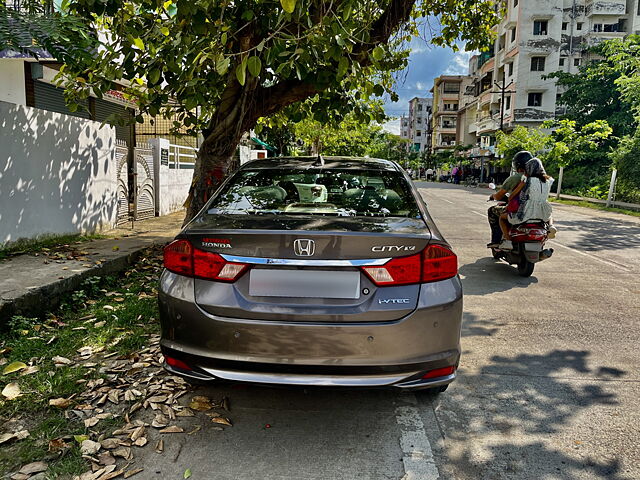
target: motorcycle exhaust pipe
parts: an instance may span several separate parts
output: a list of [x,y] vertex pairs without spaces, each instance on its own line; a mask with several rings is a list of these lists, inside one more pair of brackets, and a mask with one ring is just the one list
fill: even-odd
[[541,261],[545,260],[549,258],[553,255],[554,251],[554,249],[552,248],[547,248],[549,249],[545,249],[540,253],[540,257],[539,260]]

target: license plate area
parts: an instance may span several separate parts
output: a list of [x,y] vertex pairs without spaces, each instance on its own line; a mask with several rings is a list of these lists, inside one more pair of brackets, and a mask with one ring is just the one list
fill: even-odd
[[361,275],[359,271],[335,271],[304,269],[297,270],[281,269],[252,269],[249,273],[249,295],[256,297],[321,298],[330,299],[358,299],[360,294],[360,281]]

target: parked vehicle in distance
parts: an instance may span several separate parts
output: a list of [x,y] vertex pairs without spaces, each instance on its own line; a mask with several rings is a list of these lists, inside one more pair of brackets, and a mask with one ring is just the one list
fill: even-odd
[[165,368],[178,375],[197,380],[227,380],[272,384],[359,387],[389,387],[443,391],[455,378],[460,356],[460,334],[462,311],[462,289],[457,270],[457,258],[436,227],[409,176],[394,162],[376,159],[332,157],[259,159],[245,164],[220,187],[203,209],[164,250],[164,270],[160,282],[159,300]]

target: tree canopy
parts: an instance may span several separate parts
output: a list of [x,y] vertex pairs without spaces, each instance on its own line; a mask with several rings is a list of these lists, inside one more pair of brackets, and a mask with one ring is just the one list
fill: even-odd
[[[219,184],[242,134],[255,126],[260,118],[271,116],[289,105],[314,97],[313,109],[318,121],[335,111],[347,111],[357,102],[388,94],[395,98],[393,73],[407,66],[407,43],[420,32],[421,17],[435,17],[440,25],[429,32],[431,43],[456,47],[456,41],[463,40],[469,49],[485,48],[497,19],[496,0],[340,0],[332,2],[320,0],[65,0],[62,5],[63,14],[51,17],[81,19],[84,30],[75,22],[60,22],[57,29],[48,27],[41,31],[39,19],[28,14],[0,9],[0,32],[17,23],[28,26],[34,38],[47,37],[47,47],[56,57],[72,35],[91,56],[64,52],[61,82],[68,89],[70,102],[93,94],[100,96],[119,82],[130,82],[125,93],[136,102],[140,113],[177,115],[176,126],[202,133],[204,139],[195,168],[189,217],[202,206],[207,194]],[[3,35],[1,48],[27,48],[14,37]]]

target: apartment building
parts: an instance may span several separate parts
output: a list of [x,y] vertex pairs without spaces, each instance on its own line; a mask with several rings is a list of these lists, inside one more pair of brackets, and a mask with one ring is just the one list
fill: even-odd
[[459,130],[459,115],[461,107],[461,102],[466,99],[468,88],[473,85],[473,78],[469,76],[457,75],[444,75],[434,79],[434,85],[431,91],[433,95],[432,142],[433,151],[451,148],[457,144],[461,143],[462,139]]
[[422,98],[416,97],[409,101],[409,115],[401,117],[401,138],[410,140],[409,150],[416,152],[423,152],[429,149],[431,142],[431,123],[433,98]]
[[[470,76],[474,77],[474,84],[476,101],[464,106],[465,131],[461,135],[469,138],[474,135],[478,138],[476,144],[483,148],[491,147],[495,133],[500,127],[508,131],[519,125],[534,127],[562,112],[558,107],[557,101],[561,93],[553,79],[544,79],[545,75],[555,71],[576,72],[582,63],[591,59],[586,49],[607,39],[623,37],[631,33],[640,33],[640,0],[504,0],[508,11],[500,23],[495,27],[497,35],[493,49],[472,58],[470,64]],[[475,114],[475,122],[470,120]]]

